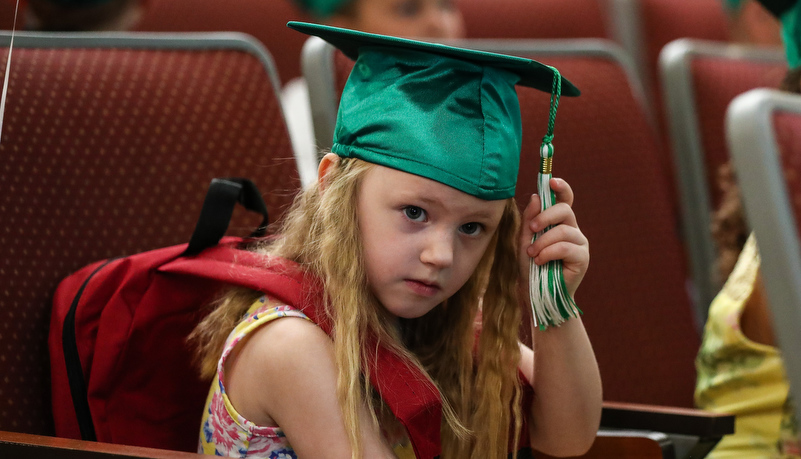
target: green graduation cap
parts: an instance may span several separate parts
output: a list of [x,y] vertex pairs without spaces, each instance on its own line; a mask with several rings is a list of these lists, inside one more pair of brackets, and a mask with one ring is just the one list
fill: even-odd
[[[522,135],[520,111],[515,85],[519,84],[551,92],[555,69],[533,60],[314,24],[290,22],[288,27],[323,38],[356,62],[343,91],[338,114],[332,151],[342,157],[354,157],[435,180],[482,199],[494,200],[513,197],[517,178]],[[578,95],[579,91],[562,77],[562,90],[564,95]]]
[[[555,204],[548,184],[552,154],[553,125],[560,95],[578,96],[581,92],[554,68],[530,59],[374,34],[315,24],[291,22],[287,25],[298,31],[323,38],[356,62],[344,88],[337,117],[332,152],[343,157],[353,157],[431,179],[485,200],[497,200],[513,197],[517,180],[522,139],[522,127],[519,102],[515,86],[523,85],[551,93],[550,119],[547,134],[543,140],[540,177],[546,189],[539,189],[544,208]],[[540,267],[534,266],[537,278],[532,278],[532,303],[545,304],[545,312],[535,315],[540,326],[555,325],[579,312],[565,291],[560,262],[539,274]]]

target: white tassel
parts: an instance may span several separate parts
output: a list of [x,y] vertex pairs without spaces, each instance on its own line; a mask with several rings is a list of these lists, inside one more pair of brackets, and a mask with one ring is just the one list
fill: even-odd
[[[533,257],[530,261],[530,275],[529,284],[530,300],[534,325],[542,330],[550,326],[557,326],[569,319],[578,317],[581,312],[567,290],[563,273],[562,260],[551,261],[542,265],[535,265]],[[550,187],[549,182],[552,177],[551,168],[553,153],[553,147],[547,136],[541,148],[541,163],[538,178],[538,190],[542,212],[555,204],[555,197]],[[551,228],[547,227],[533,235],[532,243]]]

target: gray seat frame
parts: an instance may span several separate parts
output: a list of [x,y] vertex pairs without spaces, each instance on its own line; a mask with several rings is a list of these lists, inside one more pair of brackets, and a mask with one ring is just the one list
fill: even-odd
[[696,110],[698,100],[693,85],[691,66],[693,59],[703,57],[773,63],[785,63],[784,53],[779,49],[721,43],[689,39],[680,39],[667,44],[660,54],[660,67],[675,175],[682,218],[682,229],[694,283],[697,324],[702,325],[706,320],[708,307],[722,285],[713,281],[711,277],[717,256],[717,251],[710,231],[712,208],[698,117]]
[[[772,118],[776,112],[791,113],[801,118],[801,96],[771,89],[754,89],[739,96],[729,105],[726,121],[727,136],[740,182],[746,214],[755,231],[761,256],[761,267],[773,323],[779,347],[783,350],[786,372],[790,385],[790,394],[797,400],[801,400],[801,360],[795,355],[801,347],[801,250],[801,243],[785,181],[785,175],[781,162]],[[796,404],[796,417],[801,420],[801,404]]]

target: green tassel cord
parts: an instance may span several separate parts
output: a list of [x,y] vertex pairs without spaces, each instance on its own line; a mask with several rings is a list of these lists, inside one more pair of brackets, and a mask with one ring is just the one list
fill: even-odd
[[[582,313],[569,293],[564,278],[562,260],[555,260],[539,266],[535,264],[533,258],[530,261],[530,275],[529,284],[530,300],[534,325],[542,331],[548,327],[558,326],[571,318],[576,318]],[[550,187],[549,182],[552,177],[551,169],[554,150],[552,143],[555,119],[561,93],[561,76],[557,69],[553,68],[554,78],[550,103],[550,114],[547,135],[544,137],[540,152],[541,158],[538,176],[538,193],[541,204],[541,212],[556,204],[556,198]],[[533,236],[532,243],[551,228],[547,227]]]

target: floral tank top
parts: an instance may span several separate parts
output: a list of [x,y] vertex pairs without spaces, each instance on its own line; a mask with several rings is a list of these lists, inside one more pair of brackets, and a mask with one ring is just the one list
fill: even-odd
[[[245,316],[237,325],[227,338],[222,355],[218,362],[217,373],[210,389],[203,415],[201,425],[198,452],[202,454],[251,459],[296,459],[298,458],[280,427],[259,426],[241,416],[226,395],[224,368],[228,356],[242,339],[260,327],[274,320],[285,317],[295,317],[309,320],[303,312],[286,305],[275,306],[275,302],[269,301],[267,296],[262,296],[249,309]],[[411,445],[405,437],[395,442],[393,449],[399,459],[411,459],[415,457]]]
[[760,264],[756,240],[751,234],[732,273],[721,291],[711,304],[701,347],[696,360],[698,376],[695,394],[696,403],[700,408],[716,412],[736,414],[735,433],[724,437],[708,457],[713,459],[732,458],[801,458],[798,436],[799,430],[793,411],[792,399],[788,397],[789,387],[778,348],[750,341],[741,331],[740,320],[746,303],[753,292]]

